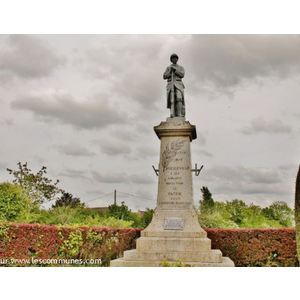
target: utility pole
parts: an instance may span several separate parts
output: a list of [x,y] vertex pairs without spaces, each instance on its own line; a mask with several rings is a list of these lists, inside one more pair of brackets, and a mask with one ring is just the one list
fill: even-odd
[[114,205],[116,205],[116,190],[114,190]]

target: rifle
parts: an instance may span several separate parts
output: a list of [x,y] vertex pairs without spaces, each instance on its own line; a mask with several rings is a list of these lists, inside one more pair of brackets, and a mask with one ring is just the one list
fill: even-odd
[[175,102],[174,85],[174,72],[172,69],[171,74],[171,91],[170,100],[171,104],[170,111],[171,118],[173,118],[175,115]]

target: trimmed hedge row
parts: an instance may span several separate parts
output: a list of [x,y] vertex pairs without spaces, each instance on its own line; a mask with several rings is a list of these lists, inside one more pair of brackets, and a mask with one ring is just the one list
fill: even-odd
[[[124,250],[135,248],[136,240],[140,235],[141,229],[123,228],[108,228],[86,227],[63,227],[51,225],[29,224],[10,223],[6,224],[0,224],[0,260],[8,259],[10,263],[13,259],[34,261],[33,260],[57,259],[79,260],[94,259],[101,260],[101,266],[109,266],[110,260],[117,258],[122,255]],[[22,263],[18,261],[17,265],[29,265],[26,262]]]
[[[82,260],[93,259],[101,259],[101,266],[109,266],[110,260],[122,256],[124,250],[134,249],[136,244],[136,239],[140,237],[140,233],[142,229],[122,228],[71,227],[64,227],[34,224],[28,224],[8,223],[6,224],[0,224],[0,260],[8,259],[31,259],[78,259]],[[284,229],[219,229],[205,228],[208,234],[208,238],[212,239],[212,248],[221,250],[224,256],[230,257],[238,267],[250,266],[254,267],[259,266],[277,266],[288,267],[297,265],[295,230],[294,228]],[[27,265],[20,262],[16,265]]]
[[297,265],[297,258],[295,234],[295,228],[267,229],[219,229],[205,228],[212,243],[212,248],[221,250],[224,256],[230,257],[234,262],[236,267],[247,267],[245,266],[256,267],[274,266],[283,267],[292,267]]

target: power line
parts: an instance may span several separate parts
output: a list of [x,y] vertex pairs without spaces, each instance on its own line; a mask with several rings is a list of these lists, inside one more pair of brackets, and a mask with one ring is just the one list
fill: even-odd
[[100,197],[98,197],[94,199],[86,201],[84,202],[90,202],[103,198],[108,196],[114,193],[115,192],[112,192],[110,193]]
[[139,196],[127,193],[118,191],[116,192],[127,195],[134,197],[145,199],[150,200],[154,200],[156,199],[146,198],[148,197]]
[[[118,193],[127,195],[138,198],[150,200],[155,201],[155,199],[145,197],[131,194],[119,191],[116,191]],[[114,191],[112,192],[100,197],[97,197],[97,198],[86,201],[84,202],[88,202],[86,203],[90,202],[106,197],[115,193],[115,191]]]

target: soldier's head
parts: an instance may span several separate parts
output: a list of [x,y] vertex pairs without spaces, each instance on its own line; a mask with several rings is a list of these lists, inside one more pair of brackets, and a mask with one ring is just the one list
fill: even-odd
[[170,61],[174,64],[176,64],[178,60],[178,58],[179,58],[177,54],[173,53],[170,57]]

